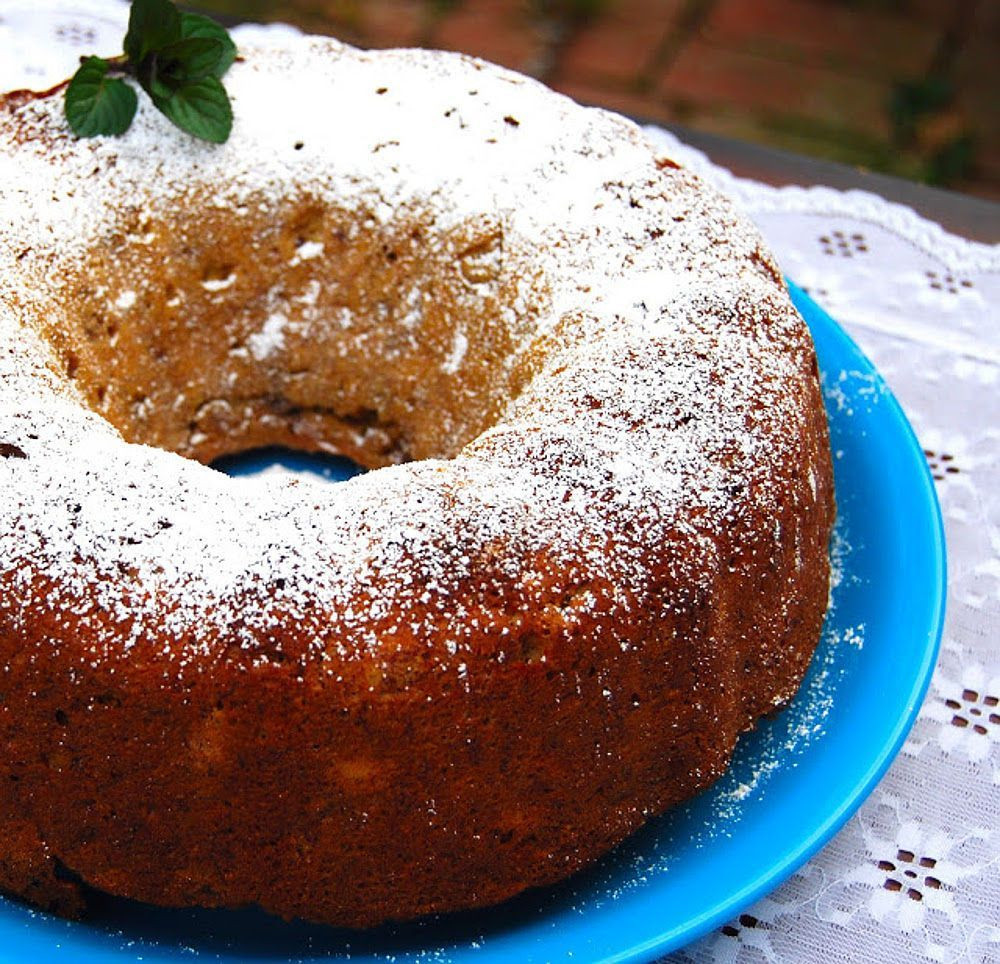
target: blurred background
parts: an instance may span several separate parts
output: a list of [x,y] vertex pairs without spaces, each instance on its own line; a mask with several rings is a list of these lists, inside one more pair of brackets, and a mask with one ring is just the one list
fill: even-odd
[[642,120],[673,124],[858,166],[997,200],[1000,192],[1000,0],[283,0],[198,0],[198,8],[240,19],[281,20],[366,47],[422,45],[468,52],[525,72],[585,103],[609,107]]

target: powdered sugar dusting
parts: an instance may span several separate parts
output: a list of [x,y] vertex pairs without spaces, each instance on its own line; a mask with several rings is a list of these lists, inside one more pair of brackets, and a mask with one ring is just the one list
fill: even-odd
[[261,331],[250,336],[247,341],[247,346],[251,354],[256,360],[261,361],[283,348],[285,343],[285,328],[289,319],[282,313],[277,311],[268,317]]
[[451,351],[449,355],[443,364],[442,369],[447,373],[452,374],[458,371],[466,354],[468,347],[468,339],[465,333],[458,329],[455,333]]
[[[584,109],[520,76],[465,57],[396,51],[369,55],[328,40],[282,38],[281,45],[248,47],[226,78],[237,114],[233,137],[223,146],[203,145],[178,132],[144,101],[127,137],[75,142],[66,135],[58,97],[28,101],[0,117],[0,440],[24,451],[26,458],[0,458],[0,550],[6,617],[18,626],[37,609],[65,613],[104,644],[128,652],[168,633],[180,664],[234,643],[266,662],[266,640],[295,626],[308,657],[333,664],[392,649],[396,632],[426,639],[464,680],[510,618],[472,607],[469,580],[503,582],[528,599],[540,572],[576,585],[611,587],[599,604],[613,615],[677,602],[649,595],[649,552],[684,585],[706,583],[718,562],[714,527],[792,496],[805,507],[818,495],[779,471],[795,460],[810,375],[811,344],[752,229],[694,176],[656,159],[637,127],[614,115]],[[326,489],[275,477],[236,481],[166,452],[127,444],[106,421],[81,406],[71,383],[52,372],[39,291],[58,291],[58,266],[81,262],[97,242],[118,230],[121,210],[141,195],[152,209],[169,210],[193,188],[211,185],[218,208],[280,204],[292,183],[357,216],[360,224],[390,223],[401,208],[431,211],[438,238],[476,227],[468,247],[454,252],[470,297],[492,292],[502,265],[518,258],[536,268],[501,314],[510,329],[508,367],[542,344],[543,363],[518,396],[496,399],[497,421],[456,456],[392,466]],[[259,365],[279,364],[291,324],[278,291],[264,326],[246,340],[246,353]],[[399,293],[392,318],[403,341],[420,328],[424,302],[415,290]],[[322,284],[323,246],[306,239],[291,259],[317,272],[299,301],[314,308]],[[443,376],[462,379],[469,363],[469,334],[457,328],[440,364]],[[342,309],[311,321],[351,335],[354,319]],[[203,282],[210,294],[236,284],[236,272]],[[88,188],[94,171],[111,170],[98,197]],[[299,96],[302,75],[310,77],[310,97]]]

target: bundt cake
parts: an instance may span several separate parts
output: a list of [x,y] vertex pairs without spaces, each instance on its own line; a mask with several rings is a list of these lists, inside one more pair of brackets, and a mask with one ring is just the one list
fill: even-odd
[[[259,906],[276,915],[354,926],[491,903],[570,875],[655,815],[709,785],[725,768],[738,735],[795,693],[817,641],[828,597],[828,540],[834,511],[828,438],[813,346],[756,231],[701,180],[653,151],[637,126],[613,114],[581,107],[522,76],[464,56],[422,51],[361,52],[329,39],[283,39],[245,47],[226,79],[236,118],[227,144],[195,142],[144,102],[124,137],[74,140],[57,94],[11,93],[0,105],[0,890],[62,913],[79,913],[88,887],[166,906]],[[201,463],[264,443],[342,453],[374,471],[335,486],[269,478],[232,479]]]

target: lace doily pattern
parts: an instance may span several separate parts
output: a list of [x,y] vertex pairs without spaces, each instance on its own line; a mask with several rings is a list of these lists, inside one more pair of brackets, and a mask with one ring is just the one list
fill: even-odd
[[[700,964],[872,960],[894,964],[917,962],[1000,963],[1000,475],[1000,247],[963,241],[906,208],[865,192],[796,187],[776,188],[737,178],[665,130],[648,129],[663,151],[695,170],[736,199],[761,228],[785,271],[843,324],[880,369],[907,412],[925,450],[944,513],[949,556],[948,613],[940,662],[918,720],[900,755],[870,799],[829,844],[780,888],[705,938],[665,960]],[[127,6],[116,0],[33,1],[9,0],[0,7],[0,89],[49,87],[70,75],[81,53],[119,49]]]

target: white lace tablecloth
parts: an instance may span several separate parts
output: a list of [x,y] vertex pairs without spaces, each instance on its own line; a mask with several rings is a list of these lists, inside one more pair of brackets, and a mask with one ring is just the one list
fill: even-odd
[[[786,272],[842,323],[876,364],[905,409],[925,449],[938,489],[946,525],[949,572],[948,613],[939,665],[918,720],[897,761],[845,829],[788,881],[726,926],[668,959],[698,962],[754,962],[870,961],[909,964],[917,961],[1000,962],[1000,247],[966,242],[904,208],[867,193],[814,188],[774,188],[735,177],[665,131],[649,131],[674,156],[732,195],[759,225]],[[0,0],[0,89],[51,86],[73,72],[79,53],[112,53],[120,49],[126,7],[115,0]]]

